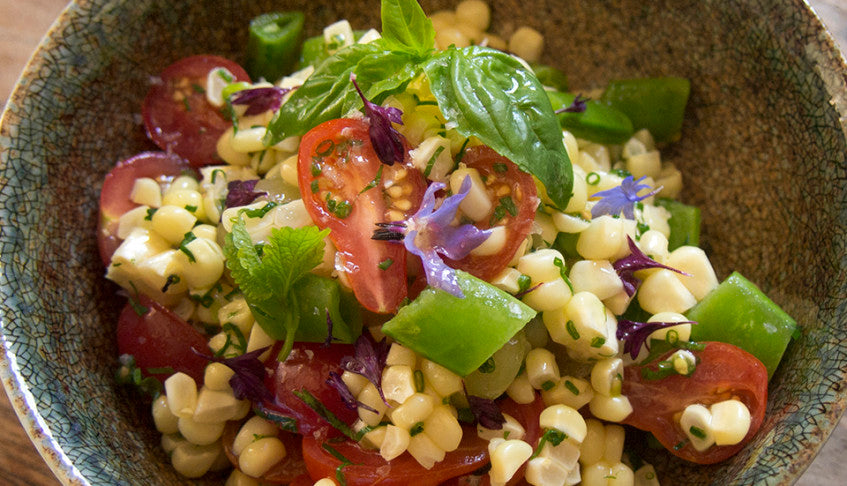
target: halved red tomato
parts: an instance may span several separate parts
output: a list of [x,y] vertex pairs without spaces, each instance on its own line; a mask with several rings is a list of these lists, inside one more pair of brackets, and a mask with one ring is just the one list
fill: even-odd
[[463,270],[483,280],[490,280],[496,276],[506,267],[530,232],[537,208],[540,202],[532,176],[520,170],[513,162],[497,153],[488,146],[476,146],[467,150],[461,161],[469,167],[478,170],[494,203],[490,213],[485,220],[475,223],[478,228],[485,229],[496,226],[506,226],[507,240],[502,249],[495,254],[482,256],[471,254],[458,261],[446,259],[447,264],[454,268]]
[[170,65],[161,72],[159,79],[149,90],[143,104],[142,113],[147,133],[151,140],[163,150],[175,153],[189,160],[193,168],[222,162],[216,154],[216,144],[219,137],[231,126],[231,122],[215,107],[208,102],[205,92],[209,72],[224,67],[232,76],[232,81],[250,81],[249,76],[241,66],[225,58],[211,55],[198,55],[184,58]]
[[[296,420],[299,432],[305,436],[320,435],[339,435],[326,421],[294,394],[294,391],[308,391],[342,421],[348,424],[353,423],[358,416],[357,411],[347,408],[341,400],[337,391],[326,382],[330,372],[341,373],[340,363],[343,356],[354,356],[354,349],[352,345],[336,344],[326,347],[320,344],[308,343],[296,343],[286,361],[276,363],[266,378],[265,385],[274,395],[276,401],[263,403],[264,406]],[[272,352],[272,358],[277,355]]]
[[[147,370],[158,368],[170,368],[177,372],[182,372],[192,377],[198,384],[202,382],[207,360],[193,352],[192,348],[204,354],[211,354],[205,337],[188,323],[169,310],[144,295],[134,297],[139,306],[134,307],[128,302],[120,314],[117,329],[117,341],[119,354],[130,354],[135,358],[136,366],[140,368],[145,376],[152,376],[163,382],[167,377],[167,373],[151,373]],[[144,311],[140,316],[139,311]]]
[[[371,238],[378,223],[406,218],[416,211],[419,206],[425,190],[424,179],[418,170],[403,164],[382,165],[370,141],[368,123],[360,119],[336,119],[324,123],[309,131],[301,140],[298,162],[299,187],[312,220],[321,228],[330,228],[330,238],[336,246],[343,268],[357,299],[365,308],[378,313],[393,313],[407,295],[406,268],[406,251],[403,245],[396,242],[376,241]],[[392,181],[400,196],[392,199],[385,190],[385,181]]]
[[100,196],[100,215],[97,232],[99,252],[104,265],[108,265],[114,252],[120,246],[120,241],[117,236],[118,220],[124,213],[138,206],[129,199],[133,187],[136,179],[146,177],[156,179],[163,177],[174,177],[186,172],[193,172],[189,164],[183,159],[175,155],[162,152],[144,152],[118,163],[105,177]]
[[[632,404],[633,412],[623,422],[637,428],[651,432],[671,453],[689,461],[701,464],[710,464],[722,461],[734,455],[749,442],[758,430],[764,417],[767,399],[767,370],[757,358],[734,345],[718,342],[707,342],[704,350],[693,352],[698,359],[696,369],[690,376],[674,375],[652,380],[643,376],[643,369],[656,370],[656,361],[645,365],[626,366],[622,392]],[[702,452],[697,452],[686,440],[686,436],[678,421],[679,414],[690,404],[701,404],[706,406],[732,398],[740,400],[751,413],[751,426],[746,436],[739,444],[728,446],[713,446]],[[666,359],[670,352],[661,358]]]

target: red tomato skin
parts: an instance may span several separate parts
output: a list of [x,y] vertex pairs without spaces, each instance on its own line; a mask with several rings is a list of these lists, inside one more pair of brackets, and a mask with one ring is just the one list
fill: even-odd
[[175,155],[162,152],[144,152],[119,162],[105,177],[100,196],[100,214],[97,231],[99,252],[104,266],[108,265],[114,252],[122,241],[117,238],[118,219],[126,212],[138,206],[129,199],[134,184],[136,179],[146,177],[155,179],[163,176],[174,177],[186,172],[193,172],[190,166],[186,161]]
[[159,374],[155,375],[145,372],[150,368],[171,368],[177,372],[182,372],[192,377],[198,385],[203,383],[204,370],[208,363],[206,359],[193,352],[192,348],[203,354],[211,355],[205,337],[188,323],[161,305],[143,295],[139,295],[135,300],[148,311],[141,317],[129,302],[120,313],[116,334],[119,354],[129,354],[135,357],[136,364],[146,376],[153,376],[163,382],[168,376]]
[[[381,183],[368,190],[364,190],[375,178],[382,167],[382,181],[390,180],[397,171],[406,171],[405,181],[411,185],[411,193],[407,196],[413,207],[404,213],[408,215],[417,210],[425,190],[425,183],[419,171],[401,164],[390,166],[381,164],[370,140],[367,121],[359,119],[335,119],[319,125],[302,137],[298,159],[298,182],[311,218],[321,229],[330,228],[330,237],[337,249],[341,267],[347,270],[346,276],[359,302],[368,310],[379,313],[395,312],[407,295],[406,268],[406,250],[401,242],[379,241],[371,239],[377,223],[386,222],[387,205]],[[352,211],[342,219],[327,209],[326,197],[328,192],[336,199],[352,202]],[[354,141],[349,146],[346,161],[339,155],[334,147],[344,146],[349,141]],[[318,157],[321,170],[318,175],[313,175],[313,164]],[[384,270],[379,268],[380,263],[390,259],[394,262]],[[319,190],[314,193],[312,183],[318,184]]]
[[326,381],[331,371],[341,374],[340,361],[345,356],[354,356],[354,349],[352,345],[342,344],[334,344],[328,347],[315,343],[296,343],[286,361],[275,363],[275,353],[271,353],[274,362],[265,380],[265,385],[274,394],[275,402],[266,402],[262,405],[296,419],[299,433],[305,436],[318,435],[339,435],[337,431],[292,392],[306,390],[325,406],[343,422],[350,424],[358,418],[357,411],[349,409],[342,402],[336,389],[330,386]]
[[[160,82],[153,84],[147,94],[142,107],[142,114],[148,137],[163,150],[175,153],[189,160],[193,168],[222,162],[216,154],[216,144],[220,136],[231,126],[231,122],[223,116],[220,110],[209,103],[204,92],[200,92],[195,86],[205,89],[208,73],[214,69],[222,67],[233,73],[234,81],[250,81],[249,76],[241,66],[225,58],[211,55],[197,55],[181,59],[165,68],[159,76]],[[186,109],[186,102],[190,108]]]
[[[465,271],[483,280],[490,280],[495,277],[506,267],[530,232],[540,200],[537,196],[537,190],[532,176],[521,170],[507,158],[497,153],[488,146],[482,145],[468,148],[461,161],[469,167],[477,169],[484,181],[493,176],[496,185],[506,184],[510,189],[510,195],[518,211],[514,218],[507,213],[505,217],[508,239],[502,250],[494,255],[479,256],[471,254],[457,261],[444,258],[451,267]],[[494,198],[491,213],[482,221],[475,223],[478,228],[485,229],[490,228],[490,217],[499,202],[499,198]]]
[[[712,464],[725,460],[738,452],[749,442],[759,429],[764,417],[767,400],[767,371],[763,364],[752,355],[734,345],[718,342],[707,342],[704,350],[692,352],[698,357],[698,364],[693,374],[687,377],[675,374],[659,380],[650,380],[643,377],[641,371],[645,366],[626,366],[622,392],[630,401],[634,411],[622,422],[650,432],[672,453],[683,459],[700,464]],[[702,452],[697,452],[689,443],[675,451],[675,446],[685,440],[686,436],[680,427],[676,416],[689,405],[698,403],[706,406],[735,397],[746,405],[751,415],[751,426],[746,436],[739,444],[728,446],[713,446]],[[670,353],[660,359],[666,359]]]

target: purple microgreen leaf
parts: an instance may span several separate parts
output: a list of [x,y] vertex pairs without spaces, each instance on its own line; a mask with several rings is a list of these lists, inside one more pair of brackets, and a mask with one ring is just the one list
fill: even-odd
[[514,295],[514,297],[519,299],[537,289],[544,283],[542,282],[541,282],[525,290]]
[[637,194],[644,189],[650,189],[650,186],[646,184],[639,184],[646,176],[641,177],[635,182],[632,176],[627,176],[620,185],[613,188],[595,193],[592,197],[598,197],[603,198],[593,206],[591,212],[593,219],[605,214],[616,216],[623,212],[624,216],[629,219],[634,219],[634,207],[635,203],[654,195],[660,191],[662,187],[654,189],[650,192],[642,196]]
[[471,412],[477,420],[480,425],[488,429],[494,430],[498,430],[502,429],[503,425],[506,421],[497,403],[493,400],[471,395],[468,395],[467,397]]
[[580,94],[578,94],[570,105],[555,110],[555,114],[568,113],[582,113],[586,111],[587,107],[586,103],[591,99],[588,97],[584,97]]
[[280,106],[284,95],[294,88],[281,88],[274,86],[272,87],[264,87],[242,90],[237,92],[232,95],[231,100],[231,105],[247,105],[247,109],[244,114],[246,116],[256,115],[268,111],[276,111]]
[[632,321],[624,319],[619,319],[616,334],[617,339],[624,341],[624,353],[630,353],[631,359],[636,359],[641,349],[642,345],[647,345],[649,350],[648,338],[653,332],[665,328],[683,324],[695,324],[696,322],[692,321],[670,322],[650,322],[644,323]]
[[614,262],[613,267],[623,282],[624,289],[630,298],[634,295],[640,282],[638,278],[633,275],[637,271],[652,268],[660,268],[669,270],[686,276],[690,276],[690,274],[659,263],[653,260],[643,253],[631,237],[627,236],[628,244],[630,251],[629,255]]
[[369,380],[377,389],[383,401],[388,405],[387,401],[384,396],[381,386],[381,378],[388,350],[388,345],[386,341],[378,343],[374,343],[368,332],[365,332],[359,336],[354,345],[354,356],[346,356],[341,359],[341,367],[343,370],[358,374]]
[[351,73],[350,80],[364,103],[365,113],[369,123],[369,134],[373,147],[381,162],[387,165],[392,165],[396,162],[402,162],[405,154],[404,145],[400,133],[393,127],[392,123],[402,124],[402,111],[394,107],[383,107],[369,101],[358,86],[355,74]]
[[233,207],[244,206],[252,203],[256,198],[268,194],[265,192],[255,192],[254,190],[259,180],[236,180],[228,182],[228,190],[225,203],[226,208]]
[[254,402],[268,401],[273,400],[273,395],[267,388],[264,383],[266,375],[266,369],[264,364],[258,357],[271,347],[267,346],[236,357],[226,358],[210,356],[191,348],[194,353],[212,362],[222,363],[234,371],[234,375],[230,378],[229,383],[233,390],[234,397],[240,400],[248,399]]
[[373,408],[357,400],[342,379],[341,375],[333,371],[329,371],[329,377],[325,382],[337,390],[342,401],[348,409],[354,410],[359,407],[377,414],[380,413]]

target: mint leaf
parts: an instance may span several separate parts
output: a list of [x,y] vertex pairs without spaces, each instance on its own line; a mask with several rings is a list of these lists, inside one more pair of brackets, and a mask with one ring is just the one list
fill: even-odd
[[453,48],[435,55],[425,63],[423,68],[440,109],[448,121],[456,123],[458,132],[467,137],[473,135],[502,155],[513,161],[523,170],[537,177],[544,185],[552,201],[560,208],[566,207],[571,195],[573,181],[571,164],[562,141],[561,129],[543,87],[536,77],[514,58],[502,52],[488,48],[471,46],[460,49]]
[[389,47],[406,51],[421,57],[426,56],[434,47],[435,32],[432,23],[416,0],[385,0],[381,1],[382,37]]
[[272,230],[268,244],[264,246],[263,266],[272,287],[276,289],[283,289],[287,293],[296,281],[308,273],[322,262],[324,251],[324,238],[330,230],[319,231],[314,225],[301,228],[284,227]]

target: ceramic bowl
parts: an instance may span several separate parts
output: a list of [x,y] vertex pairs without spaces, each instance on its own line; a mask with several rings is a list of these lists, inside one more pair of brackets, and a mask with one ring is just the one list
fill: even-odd
[[[660,452],[650,458],[667,484],[787,484],[799,478],[835,426],[847,403],[847,220],[847,69],[833,42],[804,2],[798,0],[576,1],[493,0],[493,30],[507,35],[519,25],[532,25],[547,35],[544,61],[567,70],[573,88],[587,90],[619,77],[676,75],[692,79],[692,91],[681,140],[665,150],[664,157],[683,169],[687,188],[683,200],[703,208],[703,239],[720,279],[737,269],[754,281],[802,325],[802,335],[792,343],[771,384],[767,418],[754,442],[724,464],[694,468]],[[379,9],[376,0],[341,2],[246,1],[80,0],[72,3],[42,43],[10,98],[0,129],[0,236],[2,339],[0,362],[3,381],[35,445],[64,484],[184,484],[170,468],[144,408],[112,380],[116,368],[115,323],[122,301],[104,277],[95,242],[99,189],[105,173],[118,160],[152,147],[140,123],[140,105],[152,76],[179,57],[209,52],[242,60],[248,20],[261,12],[296,7],[306,11],[312,33],[342,17],[357,27],[376,25]],[[429,12],[448,3],[424,1]]]

